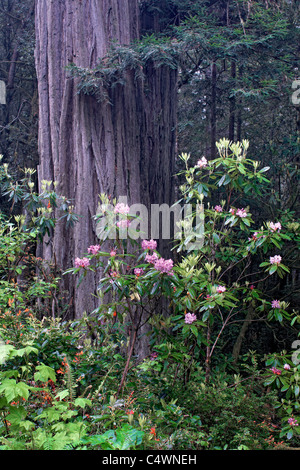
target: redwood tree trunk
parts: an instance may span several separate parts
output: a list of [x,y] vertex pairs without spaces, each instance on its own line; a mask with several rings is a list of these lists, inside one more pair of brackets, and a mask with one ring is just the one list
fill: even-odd
[[[128,72],[126,84],[116,86],[109,91],[110,104],[97,101],[94,97],[78,93],[75,80],[68,77],[66,66],[72,63],[81,67],[92,68],[96,65],[97,59],[105,56],[112,41],[125,45],[139,37],[139,9],[137,0],[36,0],[36,64],[39,92],[39,144],[40,164],[38,169],[39,181],[46,179],[58,182],[58,192],[74,201],[74,211],[82,217],[75,227],[67,230],[63,223],[57,222],[52,243],[42,247],[44,258],[54,260],[63,270],[74,265],[75,257],[82,255],[90,244],[97,242],[92,216],[96,214],[100,193],[105,193],[114,197],[127,196],[129,204],[142,203],[149,207],[151,203],[173,203],[172,178],[174,173],[177,79],[177,72],[166,67],[155,68],[149,64],[145,81],[136,81],[132,73]],[[73,303],[72,316],[79,317],[85,312],[91,312],[95,307],[95,300],[91,294],[96,290],[97,278],[89,275],[77,289],[74,277],[64,276],[64,287]]]

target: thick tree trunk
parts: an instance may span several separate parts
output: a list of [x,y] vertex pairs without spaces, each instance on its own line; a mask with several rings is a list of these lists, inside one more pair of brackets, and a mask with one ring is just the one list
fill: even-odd
[[[229,140],[233,142],[235,139],[235,127],[236,101],[235,96],[231,96],[229,100],[229,134],[228,136]],[[233,88],[235,86],[236,72],[236,63],[232,60],[231,67],[231,78]]]
[[217,92],[216,88],[217,84],[217,66],[215,62],[213,62],[211,68],[211,116],[210,120],[211,132],[211,150],[210,159],[213,160],[216,156],[216,138],[217,132],[216,128],[217,126],[216,121],[217,123],[216,114],[216,96]]
[[[117,85],[109,91],[110,104],[97,101],[94,97],[78,94],[75,80],[67,77],[66,66],[72,63],[81,67],[92,68],[96,65],[97,59],[105,56],[112,41],[125,45],[139,37],[139,13],[138,0],[36,0],[36,63],[39,91],[39,143],[40,163],[38,171],[39,180],[55,180],[58,184],[58,192],[74,201],[74,211],[81,216],[80,221],[73,229],[67,230],[64,223],[57,223],[52,243],[43,247],[43,257],[54,260],[63,269],[73,266],[75,257],[83,254],[89,245],[97,241],[92,216],[96,214],[100,193],[105,193],[114,197],[127,196],[129,204],[141,203],[149,207],[151,203],[173,203],[172,177],[174,172],[177,78],[176,72],[165,67],[155,68],[149,65],[145,81],[135,81],[133,73],[128,72],[126,85]],[[73,300],[73,316],[80,317],[84,311],[91,312],[95,307],[95,299],[86,292],[95,293],[97,279],[89,275],[77,289],[74,277],[64,277],[64,286]]]

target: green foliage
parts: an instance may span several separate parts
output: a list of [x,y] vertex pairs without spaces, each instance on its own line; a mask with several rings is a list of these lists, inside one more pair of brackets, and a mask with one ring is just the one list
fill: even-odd
[[[292,81],[300,61],[295,56],[295,45],[300,41],[296,2],[229,2],[226,12],[219,2],[180,0],[143,0],[140,4],[142,15],[146,15],[143,39],[127,46],[114,44],[93,70],[70,65],[70,76],[79,79],[79,91],[107,101],[112,87],[126,84],[127,73],[133,73],[136,81],[143,81],[157,66],[179,70],[179,146],[192,152],[180,154],[181,203],[203,206],[201,221],[194,212],[191,217],[193,227],[174,243],[179,258],[171,270],[161,271],[148,257],[161,254],[155,249],[146,249],[133,242],[129,250],[114,219],[109,211],[95,218],[108,217],[110,224],[100,236],[107,241],[111,230],[118,230],[113,254],[101,249],[85,254],[85,263],[68,269],[82,281],[89,271],[102,273],[97,292],[101,305],[93,312],[84,313],[81,320],[63,322],[59,302],[59,278],[45,262],[34,257],[36,243],[51,235],[59,218],[71,226],[78,220],[69,200],[56,192],[56,183],[41,181],[41,193],[35,191],[35,170],[26,169],[22,177],[16,179],[5,162],[0,168],[0,184],[6,212],[21,214],[13,217],[0,213],[0,432],[1,450],[29,450],[228,449],[252,450],[299,446],[299,365],[288,352],[268,354],[259,362],[255,351],[232,356],[233,347],[249,323],[266,326],[273,334],[298,335],[299,317],[296,286],[300,242],[297,195],[299,140],[295,128],[293,109],[288,101]],[[10,104],[2,130],[1,146],[7,162],[10,153],[18,163],[25,140],[27,148],[34,148],[35,117],[32,85],[26,88],[26,99],[20,104],[10,88]],[[31,1],[4,3],[0,18],[1,25],[0,49],[9,60],[2,66],[4,77],[8,79],[12,40],[21,23],[27,25]],[[250,137],[252,154],[259,162],[248,157],[248,141],[232,142],[224,138],[216,144],[217,155],[212,161],[197,160],[210,149],[214,117],[220,133],[226,130],[234,116],[233,135]],[[18,50],[27,70],[26,81],[34,83],[32,31],[23,28]],[[142,360],[136,358],[133,348],[147,322],[151,355]],[[212,64],[216,66],[217,101],[213,97]],[[17,68],[18,89],[25,86]],[[162,309],[167,299],[169,311]],[[103,194],[101,203],[109,201]]]
[[[201,205],[203,210],[200,224],[191,224],[192,230],[182,230],[183,236],[175,240],[174,248],[181,256],[177,263],[162,258],[154,240],[139,242],[132,240],[128,250],[122,224],[116,224],[115,211],[119,211],[119,222],[127,219],[127,207],[119,208],[115,199],[110,206],[105,195],[101,196],[102,212],[95,220],[109,222],[102,225],[103,240],[108,240],[113,230],[116,234],[114,248],[108,253],[98,245],[89,247],[83,258],[76,258],[75,266],[68,269],[81,281],[89,271],[102,273],[97,293],[101,301],[99,308],[77,320],[66,322],[59,318],[38,318],[34,295],[46,303],[51,289],[57,289],[56,279],[40,282],[26,274],[23,289],[18,289],[18,278],[29,269],[25,254],[38,235],[51,234],[43,219],[31,217],[37,206],[28,203],[28,223],[17,218],[17,224],[2,217],[1,224],[4,241],[1,246],[3,288],[0,297],[1,306],[0,433],[2,449],[31,449],[46,450],[69,449],[123,450],[128,449],[274,449],[286,441],[296,446],[298,442],[297,420],[299,388],[298,366],[284,369],[281,375],[265,369],[279,366],[278,358],[271,357],[260,367],[253,354],[250,366],[239,353],[236,362],[222,354],[222,340],[236,336],[235,322],[243,322],[249,311],[253,314],[252,319],[297,329],[298,315],[285,301],[271,298],[268,285],[275,277],[283,280],[289,269],[282,258],[271,259],[284,252],[286,244],[293,250],[299,245],[298,226],[291,213],[279,222],[266,221],[258,228],[250,206],[244,206],[245,194],[254,199],[264,197],[267,169],[247,157],[248,142],[232,143],[224,139],[216,144],[219,154],[215,160],[208,162],[205,158],[190,166],[190,154],[181,154],[185,184],[181,185],[182,197],[179,203]],[[147,322],[151,355],[137,362],[133,351],[142,327]],[[6,195],[40,203],[51,198],[51,208],[56,202],[56,195],[46,190],[49,185],[45,181],[43,194],[32,199],[22,183],[23,190]],[[220,198],[214,208],[209,201],[215,191]],[[170,310],[166,316],[161,299],[167,300]],[[129,222],[135,224],[136,218],[129,215]],[[190,216],[196,223],[197,211]],[[4,166],[5,184],[9,183]],[[128,353],[124,354],[126,345],[130,345]]]
[[141,448],[140,447],[143,439],[144,433],[143,431],[135,429],[131,426],[129,424],[125,424],[120,428],[115,431],[114,430],[110,430],[101,435],[94,435],[82,439],[83,443],[96,450],[125,450]]

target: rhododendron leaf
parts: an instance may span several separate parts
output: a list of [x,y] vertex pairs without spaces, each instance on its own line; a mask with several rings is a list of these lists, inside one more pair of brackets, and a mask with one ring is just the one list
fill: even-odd
[[268,165],[267,167],[265,167],[260,170],[259,169],[259,173],[263,173],[268,171],[270,168]]
[[217,233],[213,233],[213,238],[215,242],[215,243],[219,244],[220,242],[220,238]]
[[269,273],[272,274],[277,270],[278,267],[275,263],[274,266],[273,264],[269,270]]
[[256,248],[257,247],[261,245],[265,242],[265,238],[264,237],[260,237],[255,243]]
[[196,326],[195,325],[191,325],[191,328],[190,328],[195,337],[199,336],[198,335],[198,330]]
[[224,181],[225,181],[226,175],[223,175],[217,184],[218,184],[219,187],[223,185]]
[[209,318],[210,313],[211,312],[207,311],[203,314],[202,318],[202,322],[203,320],[204,322],[207,321],[208,317]]
[[280,264],[280,269],[281,269],[289,273],[290,271],[288,267],[282,264]]
[[246,225],[249,226],[251,225],[250,221],[248,220],[250,219],[244,218],[242,222]]
[[276,376],[275,375],[269,378],[264,382],[264,386],[267,386],[271,384],[276,380]]
[[281,247],[279,243],[273,238],[271,240],[274,245],[278,248],[280,249]]
[[238,167],[239,171],[243,174],[245,175],[246,174],[246,170],[244,166],[245,165],[239,164]]
[[156,294],[159,289],[160,285],[160,281],[157,281],[154,285],[151,290],[150,295],[152,295]]

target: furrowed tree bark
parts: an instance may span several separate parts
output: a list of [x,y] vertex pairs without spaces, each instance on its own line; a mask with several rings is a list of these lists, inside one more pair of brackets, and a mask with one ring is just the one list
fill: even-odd
[[[58,183],[57,191],[74,201],[74,211],[81,216],[74,228],[68,230],[63,222],[58,222],[51,243],[42,245],[40,255],[49,260],[55,259],[58,266],[63,270],[74,265],[75,257],[82,255],[90,244],[97,242],[95,226],[91,217],[96,214],[100,193],[105,193],[113,197],[127,196],[129,204],[142,203],[149,208],[151,204],[173,203],[174,156],[176,145],[176,132],[177,72],[164,66],[156,69],[153,64],[147,67],[145,80],[135,80],[133,72],[128,72],[125,85],[117,85],[108,91],[110,103],[99,102],[92,96],[78,94],[76,80],[69,77],[65,67],[73,63],[81,67],[94,68],[98,60],[106,55],[113,40],[124,46],[139,38],[140,24],[138,0],[36,0],[36,65],[39,94],[39,146],[40,162],[38,170],[39,180],[52,180]],[[95,293],[97,284],[96,276],[89,275],[77,289],[75,277],[63,276],[63,287],[68,293],[69,301],[73,299],[72,317],[80,318],[85,311],[89,313],[97,306],[95,298],[89,294]]]

